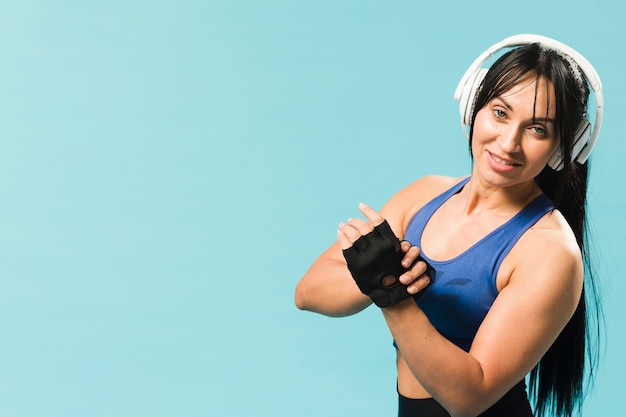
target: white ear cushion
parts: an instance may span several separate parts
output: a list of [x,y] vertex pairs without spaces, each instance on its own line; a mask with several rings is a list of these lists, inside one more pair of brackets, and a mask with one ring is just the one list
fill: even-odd
[[576,159],[580,163],[584,163],[587,159],[589,152],[582,152],[589,146],[594,146],[591,144],[592,128],[591,123],[585,118],[583,122],[579,127],[576,133],[578,139],[574,146],[572,160]]
[[477,92],[481,85],[489,69],[480,68],[469,77],[464,87],[459,100],[459,110],[462,121],[465,125],[470,126],[473,110],[474,103]]
[[548,162],[548,165],[554,170],[559,171],[563,169],[563,164],[562,153],[560,147],[559,147]]
[[591,123],[585,118],[576,131],[576,141],[572,150],[572,161],[578,158],[580,162],[585,162],[584,160],[580,160],[579,156],[582,151],[589,142],[589,140],[591,137]]
[[[582,151],[588,144],[591,136],[591,123],[585,119],[578,128],[575,134],[575,139],[572,151],[572,161],[578,159],[578,162],[583,163],[586,161],[586,157],[582,158],[578,158]],[[549,161],[548,164],[551,168],[557,171],[561,170],[564,167],[562,155],[560,147],[554,154]]]

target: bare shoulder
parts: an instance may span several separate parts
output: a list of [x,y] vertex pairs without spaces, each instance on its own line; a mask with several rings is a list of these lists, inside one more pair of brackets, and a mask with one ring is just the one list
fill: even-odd
[[513,272],[510,277],[523,276],[523,280],[530,284],[534,281],[544,287],[551,287],[560,292],[566,288],[573,291],[572,296],[576,294],[582,286],[583,276],[583,268],[582,255],[575,236],[566,220],[557,209],[542,218],[523,235],[511,251],[509,267]]
[[459,178],[437,175],[429,175],[421,178],[413,182],[396,193],[385,205],[380,212],[389,222],[397,235],[402,235],[408,224],[417,211],[427,203],[434,198],[447,190],[464,178]]
[[553,210],[542,218],[533,226],[529,230],[527,234],[523,236],[522,243],[528,246],[527,250],[533,250],[537,253],[553,253],[564,257],[567,262],[574,262],[581,259],[581,252],[576,240],[575,236],[564,216],[557,210]]

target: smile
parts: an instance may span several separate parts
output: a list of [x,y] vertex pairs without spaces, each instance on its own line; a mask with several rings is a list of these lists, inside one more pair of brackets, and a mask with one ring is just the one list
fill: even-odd
[[512,166],[521,165],[511,161],[505,160],[491,153],[489,153],[492,159],[499,164]]

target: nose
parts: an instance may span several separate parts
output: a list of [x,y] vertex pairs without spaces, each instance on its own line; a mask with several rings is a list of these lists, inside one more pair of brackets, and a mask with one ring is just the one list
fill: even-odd
[[521,147],[521,142],[523,133],[520,126],[511,125],[507,125],[500,133],[498,140],[498,144],[501,150],[508,153],[514,153],[520,151]]

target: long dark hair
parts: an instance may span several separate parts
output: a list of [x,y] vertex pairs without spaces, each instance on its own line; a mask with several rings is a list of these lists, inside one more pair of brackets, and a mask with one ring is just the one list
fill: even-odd
[[[585,268],[585,280],[581,297],[575,313],[552,345],[531,372],[529,378],[531,395],[535,400],[535,411],[537,415],[571,416],[576,411],[580,412],[584,395],[585,372],[590,383],[598,357],[597,332],[589,326],[594,321],[599,327],[601,316],[601,309],[593,277],[593,269],[590,261],[586,215],[586,199],[589,169],[589,163],[571,162],[574,136],[576,131],[586,114],[589,89],[579,68],[573,61],[561,53],[536,43],[514,49],[501,57],[491,66],[476,97],[472,118],[472,127],[477,113],[491,100],[509,89],[530,73],[551,82],[554,87],[556,99],[556,128],[560,138],[560,150],[565,162],[562,170],[556,171],[547,166],[536,178],[536,182],[567,220],[575,235],[583,256]],[[473,131],[473,127],[470,131],[470,150]]]

